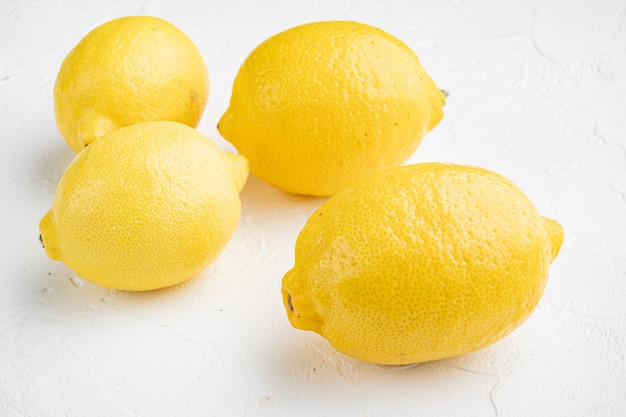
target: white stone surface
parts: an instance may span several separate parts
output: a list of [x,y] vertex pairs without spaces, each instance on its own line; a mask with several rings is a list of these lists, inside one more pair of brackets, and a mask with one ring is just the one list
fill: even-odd
[[[622,0],[471,1],[467,0],[355,0],[261,1],[227,0],[33,1],[1,0],[0,13],[0,417],[312,416],[626,416],[626,3]],[[51,89],[64,56],[90,29],[114,17],[148,13],[174,22],[197,43],[209,66],[211,85],[210,101],[199,129],[228,151],[234,148],[218,136],[215,125],[228,104],[233,77],[246,55],[266,37],[294,25],[315,20],[348,19],[377,25],[410,44],[439,86],[451,92],[443,121],[425,140],[409,162],[438,161],[483,165],[510,178],[528,194],[542,214],[559,220],[567,231],[562,251],[553,265],[545,295],[531,318],[512,334],[486,349],[459,358],[403,367],[374,366],[343,356],[316,334],[290,328],[279,293],[281,277],[292,265],[294,240],[309,215],[325,200],[287,195],[252,177],[242,192],[243,213],[237,233],[219,259],[195,280],[171,289],[139,294],[105,290],[81,279],[62,264],[48,259],[38,241],[38,222],[52,202],[54,187],[73,155],[55,128]]]

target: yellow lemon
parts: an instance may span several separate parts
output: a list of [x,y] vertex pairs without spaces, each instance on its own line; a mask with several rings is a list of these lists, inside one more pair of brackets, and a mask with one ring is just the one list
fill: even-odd
[[311,23],[289,29],[268,39],[251,52],[241,67],[234,81],[230,104],[218,124],[220,134],[249,159],[251,172],[271,184],[289,192],[314,195],[332,195],[347,185],[367,175],[404,162],[416,149],[424,136],[442,119],[444,96],[423,68],[414,52],[405,44],[384,31],[358,22],[329,21]]
[[178,122],[194,127],[198,125],[206,104],[209,88],[208,74],[203,58],[192,40],[172,24],[159,18],[144,16],[130,16],[109,21],[91,31],[72,49],[63,62],[58,74],[54,88],[54,105],[58,129],[71,148],[77,152],[108,132],[124,126],[147,121],[165,120]]
[[531,313],[540,300],[547,280],[549,266],[558,253],[563,239],[563,230],[558,222],[540,216],[531,202],[512,182],[495,173],[482,168],[434,163],[426,163],[388,169],[348,187],[325,202],[310,218],[298,237],[295,250],[296,264],[283,278],[282,291],[284,304],[291,324],[296,328],[318,332],[340,351],[364,361],[383,364],[406,364],[440,359],[465,354],[492,344],[517,328]]
[[238,223],[241,207],[239,193],[247,178],[248,166],[245,157],[223,152],[209,139],[194,129],[178,123],[162,121],[141,123],[114,131],[92,143],[74,158],[59,182],[52,206],[39,224],[42,242],[50,259],[62,261],[83,278],[104,287],[134,291],[155,289],[174,285],[196,276],[216,258],[230,239]]

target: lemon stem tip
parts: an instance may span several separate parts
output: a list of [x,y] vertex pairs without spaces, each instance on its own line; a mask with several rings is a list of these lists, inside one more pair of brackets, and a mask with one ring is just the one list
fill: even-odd
[[439,89],[439,90],[444,107],[447,101],[448,95],[449,97],[449,93],[448,91],[443,89]]

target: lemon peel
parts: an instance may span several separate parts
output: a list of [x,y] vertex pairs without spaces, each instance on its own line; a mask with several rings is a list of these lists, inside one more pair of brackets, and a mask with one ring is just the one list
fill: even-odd
[[443,116],[444,96],[424,69],[415,53],[403,42],[382,30],[362,23],[347,21],[324,21],[297,26],[270,37],[253,50],[242,65],[234,81],[229,105],[218,124],[219,133],[250,161],[251,172],[272,185],[292,193],[326,196],[331,195],[353,182],[375,172],[402,164],[417,148],[425,135],[439,123]]
[[140,122],[161,120],[179,122],[194,128],[198,125],[207,101],[209,90],[208,72],[200,51],[189,37],[171,23],[159,18],[147,16],[128,16],[109,21],[97,27],[83,37],[65,58],[58,72],[54,87],[54,105],[56,121],[60,133],[71,148],[77,153],[98,138],[113,130]]
[[509,334],[528,318],[540,300],[547,281],[549,265],[558,254],[563,240],[563,229],[557,221],[540,216],[527,196],[508,179],[487,169],[451,164],[426,163],[392,168],[369,177],[346,188],[329,199],[310,217],[298,236],[295,249],[295,265],[283,277],[281,293],[288,319],[295,328],[317,332],[340,351],[364,361],[385,364],[405,364],[435,360],[466,354],[489,345]]
[[51,208],[39,222],[40,238],[49,258],[63,262],[82,278],[104,287],[132,291],[143,291],[171,286],[193,278],[217,258],[232,236],[237,226],[241,210],[239,195],[247,177],[248,167],[245,157],[221,151],[211,140],[194,129],[179,123],[162,121],[141,123],[119,129],[102,137],[77,154],[61,178]]

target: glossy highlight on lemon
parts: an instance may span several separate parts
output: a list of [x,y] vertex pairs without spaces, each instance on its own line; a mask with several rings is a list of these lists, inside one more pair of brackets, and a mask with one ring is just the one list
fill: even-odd
[[403,42],[382,30],[362,23],[347,21],[325,21],[310,23],[288,29],[267,39],[251,52],[239,70],[234,82],[229,106],[218,124],[219,133],[249,159],[252,173],[269,183],[288,192],[322,196],[332,195],[347,185],[372,173],[403,163],[417,148],[423,137],[442,120],[445,98],[424,69],[415,53]]
[[218,257],[236,229],[241,209],[239,194],[247,179],[248,165],[244,156],[223,152],[208,138],[193,128],[174,122],[144,122],[117,130],[99,138],[76,156],[63,175],[58,185],[52,206],[39,223],[42,242],[49,258],[63,262],[81,277],[101,286],[120,290],[139,291],[168,287],[193,278]]
[[72,49],[64,60],[58,73],[54,88],[54,107],[58,129],[70,147],[77,153],[98,138],[113,130],[140,122],[164,120],[182,123],[192,127],[197,126],[203,113],[209,93],[209,82],[207,68],[199,50],[190,38],[174,25],[162,19],[148,16],[128,16],[109,21],[92,30]]
[[407,364],[441,359],[465,354],[487,346],[509,334],[528,318],[540,300],[547,281],[549,266],[558,254],[563,238],[563,229],[557,221],[540,216],[530,200],[509,180],[487,169],[452,164],[424,163],[387,169],[350,186],[330,198],[311,216],[298,236],[295,251],[295,266],[283,277],[282,294],[288,318],[294,327],[319,333],[341,352],[365,361],[382,364]]

